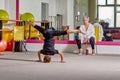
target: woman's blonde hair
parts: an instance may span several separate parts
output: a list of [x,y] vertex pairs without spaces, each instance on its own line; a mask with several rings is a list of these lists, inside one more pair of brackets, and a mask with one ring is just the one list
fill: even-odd
[[84,16],[83,19],[84,21],[84,18],[87,18],[89,22],[89,17],[88,16]]

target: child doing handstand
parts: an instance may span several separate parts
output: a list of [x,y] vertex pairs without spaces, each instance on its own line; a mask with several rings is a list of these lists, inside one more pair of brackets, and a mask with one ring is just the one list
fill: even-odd
[[81,33],[86,34],[80,30],[70,30],[62,31],[49,29],[45,29],[40,27],[41,26],[36,25],[32,22],[28,22],[28,24],[32,26],[38,30],[38,31],[42,33],[45,39],[44,38],[44,42],[43,49],[39,51],[38,52],[38,58],[39,58],[38,62],[42,62],[41,55],[41,54],[45,55],[43,61],[43,62],[48,63],[51,61],[51,55],[52,57],[55,53],[56,54],[60,55],[61,61],[62,62],[64,62],[64,58],[63,53],[59,51],[54,48],[55,41],[53,37],[56,36],[64,35],[72,33]]

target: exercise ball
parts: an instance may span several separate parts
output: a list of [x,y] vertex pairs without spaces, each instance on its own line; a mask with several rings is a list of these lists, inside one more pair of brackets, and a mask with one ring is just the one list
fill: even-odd
[[8,28],[3,28],[2,31],[2,39],[6,40],[8,42],[12,40],[14,35],[13,36],[13,32]]
[[11,41],[7,42],[7,46],[6,51],[12,51],[13,49],[13,38]]
[[[20,20],[27,21],[34,21],[34,17],[32,13],[27,12],[25,13],[20,16]],[[37,36],[38,32],[35,28],[31,27],[31,29],[30,38],[35,37]],[[29,35],[29,24],[27,24],[25,25],[26,29],[26,39],[28,39]]]
[[30,21],[34,21],[34,17],[32,13],[27,12],[25,13],[20,16],[20,20],[22,20],[27,21],[25,20]]
[[7,23],[8,21],[7,20],[9,19],[9,16],[8,12],[2,9],[0,9],[0,19],[5,20],[7,21],[3,21],[2,20],[3,25]]
[[0,42],[0,52],[2,52],[6,50],[7,46],[7,42],[6,41],[2,39]]

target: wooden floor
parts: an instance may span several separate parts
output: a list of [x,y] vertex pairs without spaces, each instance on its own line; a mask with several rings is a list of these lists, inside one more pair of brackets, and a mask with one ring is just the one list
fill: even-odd
[[4,52],[4,55],[0,55],[0,80],[120,80],[120,55],[94,55],[96,56],[88,55],[82,55],[80,56],[74,53],[64,53],[66,63],[60,63],[59,61],[60,59],[58,55],[53,56],[52,59],[51,63],[40,63],[36,62],[37,58],[37,53],[35,52],[14,52],[16,53],[10,52]]

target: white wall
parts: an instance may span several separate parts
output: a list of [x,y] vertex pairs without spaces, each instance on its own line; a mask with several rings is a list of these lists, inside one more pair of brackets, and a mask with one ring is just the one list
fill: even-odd
[[67,25],[67,0],[56,0],[56,14],[60,14],[63,15],[63,24],[64,26]]
[[[96,45],[95,48],[95,53],[98,54],[120,54],[120,46],[118,45]],[[67,52],[78,53],[78,49],[76,44],[55,44],[55,48],[60,51],[65,52]],[[43,43],[27,43],[26,46],[27,50],[30,51],[37,51],[41,49],[42,49],[43,45]],[[83,52],[85,55],[86,46],[87,45],[82,45]],[[91,54],[92,50],[90,45],[88,45],[87,48],[89,50],[89,54]]]
[[[74,0],[56,0],[56,14],[60,14],[63,15],[63,25],[68,25],[70,29],[74,29]],[[74,40],[74,34],[70,34],[69,38],[70,40]]]
[[[74,29],[74,15],[73,17],[74,13],[74,6],[73,8],[74,4],[74,0],[35,0],[33,4],[33,0],[20,0],[20,13],[23,14],[25,12],[30,12],[35,16],[35,20],[41,20],[41,2],[44,2],[49,4],[49,16],[56,16],[56,14],[60,14],[63,15],[63,25],[67,25],[70,26],[70,29]],[[73,40],[74,38],[74,34],[71,34],[70,36],[70,40]]]
[[5,7],[5,0],[0,0],[0,9],[4,9]]
[[36,21],[37,20],[41,20],[41,4],[42,2],[50,4],[49,5],[49,16],[55,16],[55,0],[33,0],[35,1],[31,0],[20,0],[20,14],[22,14],[26,12],[31,12],[34,16]]
[[9,14],[9,18],[12,19],[16,19],[16,0],[11,0],[13,1],[9,0],[6,0],[5,3],[5,8],[8,12]]
[[[73,6],[74,4],[74,0],[34,0],[34,2],[33,4],[33,0],[19,0],[19,4],[20,2],[19,6],[20,10],[19,9],[20,14],[22,14],[26,12],[31,12],[34,16],[36,21],[37,20],[41,20],[41,2],[44,2],[49,4],[49,16],[56,16],[56,14],[62,14],[63,16],[63,25],[67,25],[71,27],[69,28],[72,29],[74,28],[74,16],[73,18],[74,12]],[[10,0],[12,1],[8,0],[0,0],[2,5],[1,4],[2,8],[3,8],[8,11],[10,18],[11,19],[16,19],[16,0]],[[74,35],[72,33],[70,36],[71,37],[69,38],[73,40],[74,39]]]
[[80,21],[75,20],[75,27],[79,26],[79,25],[83,24],[83,17],[85,12],[88,17],[89,12],[88,11],[88,0],[75,0],[74,7],[75,7],[74,12],[75,13],[74,16],[77,16],[77,12],[80,11],[80,15],[79,18],[80,16]]
[[7,11],[9,15],[10,19],[16,19],[16,0],[11,0],[13,1],[7,0],[0,0],[0,9],[3,9]]
[[97,54],[120,54],[120,46],[118,45],[97,45]]
[[[67,0],[67,25],[68,25],[70,29],[74,29],[74,0]],[[74,40],[74,34],[70,34],[69,38],[70,40]]]
[[[78,49],[76,44],[68,44],[70,45],[66,44],[55,44],[55,48],[60,51],[65,52],[75,52],[76,53],[77,52],[78,54]],[[42,49],[43,48],[43,44],[41,43],[27,43],[26,45],[26,49],[29,51],[38,51]],[[24,48],[23,49],[24,51]]]

